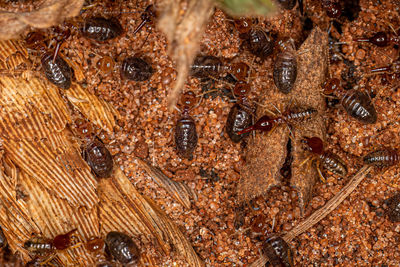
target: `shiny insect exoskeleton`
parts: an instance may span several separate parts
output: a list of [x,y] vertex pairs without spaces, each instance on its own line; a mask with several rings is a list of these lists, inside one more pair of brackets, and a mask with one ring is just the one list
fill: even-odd
[[398,193],[392,197],[388,200],[388,208],[386,211],[386,213],[390,221],[395,222],[400,222],[400,193]]
[[69,89],[71,85],[71,81],[73,74],[73,70],[63,58],[59,55],[59,51],[61,46],[61,42],[66,39],[70,36],[70,30],[64,30],[66,31],[61,31],[52,39],[56,40],[57,44],[54,51],[46,51],[47,49],[46,38],[43,33],[39,32],[33,32],[29,33],[25,40],[26,46],[30,49],[39,51],[42,55],[41,60],[41,65],[44,73],[46,77],[50,82],[63,89]]
[[6,237],[5,236],[3,231],[1,227],[0,228],[0,249],[1,249],[7,246],[8,242]]
[[399,155],[397,151],[392,149],[384,149],[380,150],[374,151],[370,153],[363,158],[364,163],[370,165],[378,167],[389,167],[394,165],[398,163],[400,159]]
[[39,237],[35,237],[25,242],[23,247],[27,250],[33,255],[40,255],[38,256],[48,255],[52,253],[57,250],[64,250],[72,246],[72,234],[78,229],[74,229],[69,232],[65,234],[57,235],[54,239],[50,239]]
[[294,267],[293,253],[290,247],[287,243],[281,236],[274,235],[268,238],[267,238],[263,245],[262,251],[264,255],[268,258],[272,266],[289,267]]
[[[321,169],[325,169],[333,173],[343,177],[347,175],[347,168],[345,164],[338,156],[331,153],[325,151],[324,148],[323,141],[317,137],[313,137],[309,138],[304,136],[302,142],[306,144],[306,150],[307,150],[314,154],[314,155],[310,162],[317,161],[317,170],[320,177],[323,182],[327,181],[326,180],[323,175]],[[308,158],[306,161],[310,159]]]
[[391,64],[387,66],[371,69],[371,73],[376,74],[386,73],[391,74],[400,75],[400,59],[398,59]]
[[238,132],[242,131],[251,125],[253,119],[253,115],[255,110],[250,104],[246,96],[250,90],[250,86],[246,82],[240,81],[235,85],[234,92],[238,99],[237,103],[232,107],[228,115],[225,127],[227,133],[231,140],[236,143],[240,142],[247,134],[239,135]]
[[400,37],[398,34],[394,33],[380,32],[376,33],[370,37],[357,38],[353,41],[360,42],[368,42],[373,44],[379,47],[385,47],[391,45],[400,45]]
[[96,66],[99,71],[104,74],[107,74],[113,71],[115,64],[114,60],[109,56],[103,56],[96,62]]
[[323,9],[325,9],[327,16],[331,18],[338,18],[341,16],[342,12],[342,8],[340,2],[337,0],[322,0],[322,5]]
[[132,239],[127,235],[123,233],[113,231],[108,233],[105,240],[107,250],[113,258],[123,264],[132,264],[137,263],[140,257],[140,251],[138,247]]
[[309,108],[301,111],[290,111],[290,110],[279,116],[271,116],[265,115],[260,118],[255,124],[243,130],[238,132],[239,135],[244,134],[250,132],[254,130],[259,130],[265,132],[270,132],[274,128],[279,125],[284,124],[289,125],[294,122],[300,122],[308,118],[313,114],[317,112],[317,110],[313,108]]
[[41,61],[42,67],[46,77],[50,82],[63,89],[69,89],[71,85],[71,80],[73,73],[72,69],[64,59],[60,56],[56,56],[55,60],[53,60],[54,54],[53,52],[47,52],[42,55]]
[[253,22],[251,18],[240,18],[234,20],[235,27],[239,33],[239,37],[243,40],[245,45],[252,54],[262,59],[263,60],[267,57],[272,54],[275,43],[275,37],[258,27],[253,27]]
[[137,26],[133,33],[134,34],[135,34],[141,30],[146,24],[154,22],[154,19],[157,18],[157,13],[154,5],[152,4],[150,5],[148,5],[145,10],[141,15],[141,19],[142,19],[141,23]]
[[244,62],[230,63],[224,62],[220,59],[214,56],[208,55],[198,55],[195,59],[193,64],[191,66],[191,76],[202,79],[206,79],[211,78],[217,79],[224,76],[229,73],[238,81],[242,81],[246,79],[249,74],[250,67]]
[[125,59],[124,60],[120,69],[121,78],[123,79],[135,81],[145,81],[149,79],[153,75],[154,71],[152,67],[148,62],[141,58],[137,57],[129,57]]
[[106,41],[117,37],[122,34],[123,30],[119,22],[115,19],[108,19],[101,17],[92,17],[94,18],[89,18],[85,20],[80,30],[82,35],[87,38],[92,39],[98,41]]
[[355,90],[350,90],[346,91],[342,88],[340,80],[335,78],[332,78],[326,82],[324,90],[324,94],[330,94],[334,92],[340,98],[340,102],[343,107],[348,114],[359,121],[366,124],[374,124],[377,120],[377,114],[369,96],[362,92]]
[[93,132],[92,125],[87,121],[83,119],[76,119],[74,122],[74,130],[76,134],[81,139],[82,143],[82,155],[84,159],[87,163],[95,175],[100,178],[110,178],[113,168],[113,159],[111,154],[104,144]]
[[297,76],[297,57],[295,49],[293,42],[289,42],[283,45],[282,43],[283,51],[278,54],[275,60],[274,64],[274,68],[273,72],[274,82],[279,91],[287,95],[293,89]]
[[177,121],[175,131],[175,143],[178,154],[182,157],[191,160],[193,159],[193,153],[197,145],[198,138],[197,134],[196,125],[193,119],[189,114],[190,109],[193,108],[195,100],[195,95],[191,90],[182,95],[181,101],[183,106],[183,108],[180,119]]

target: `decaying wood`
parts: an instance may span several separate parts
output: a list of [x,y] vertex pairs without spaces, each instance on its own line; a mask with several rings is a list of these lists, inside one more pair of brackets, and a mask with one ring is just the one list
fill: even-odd
[[137,158],[139,164],[157,184],[165,189],[171,196],[185,207],[185,208],[190,209],[191,205],[190,199],[196,199],[195,191],[194,193],[185,183],[177,182],[172,180],[168,177],[157,167],[150,165],[147,161]]
[[86,118],[97,126],[105,130],[109,133],[113,133],[113,128],[116,123],[116,118],[119,118],[119,114],[117,110],[115,110],[113,106],[105,101],[92,94],[91,94],[80,85],[76,83],[72,83],[72,87],[64,92],[70,102],[83,114]]
[[[214,3],[212,0],[191,1],[183,0],[179,1],[171,0],[165,0],[163,4],[163,13],[159,19],[158,26],[165,34],[168,40],[169,45],[168,49],[168,53],[176,64],[177,78],[173,90],[169,93],[168,100],[168,106],[171,111],[177,102],[180,93],[183,87],[189,73],[189,69],[199,49],[200,39],[203,33],[204,28],[212,14]],[[187,5],[183,15],[182,14],[181,7]]]
[[99,196],[101,200],[99,209],[101,220],[101,230],[103,237],[110,231],[116,230],[128,233],[133,236],[143,236],[149,243],[153,237],[156,239],[157,243],[164,252],[170,254],[172,247],[181,255],[185,258],[189,266],[203,266],[203,263],[194,251],[190,243],[184,236],[176,225],[171,221],[167,217],[154,203],[140,194],[131,183],[119,168],[115,172],[114,178],[101,180],[99,188]]
[[[290,184],[298,190],[302,211],[310,199],[313,187],[318,173],[312,168],[307,168],[307,164],[300,167],[300,163],[309,155],[303,149],[300,141],[303,136],[317,136],[325,141],[325,127],[322,116],[324,114],[325,106],[323,98],[320,92],[320,86],[324,81],[327,65],[326,59],[327,35],[316,27],[297,52],[298,74],[294,89],[287,96],[277,92],[273,99],[277,103],[271,103],[271,98],[267,94],[260,102],[266,106],[282,104],[287,107],[280,106],[283,111],[299,109],[314,108],[318,110],[318,114],[297,125],[293,123],[291,131],[286,125],[278,126],[275,130],[269,133],[257,132],[254,138],[250,139],[245,157],[246,162],[241,173],[241,179],[238,186],[238,195],[244,201],[248,201],[253,198],[266,193],[274,186],[280,186],[282,179],[280,171],[287,155],[286,145],[290,134],[292,141],[292,154],[294,159],[292,163],[292,176]],[[258,117],[268,114],[265,108],[261,108],[257,113]]]
[[46,28],[59,24],[66,18],[78,15],[83,5],[84,0],[45,0],[39,8],[30,12],[14,12],[0,11],[0,39],[6,40],[7,39],[17,38],[19,34],[29,27]]
[[[282,237],[286,242],[290,242],[297,236],[303,233],[312,227],[319,222],[328,215],[334,210],[347,198],[361,182],[365,178],[372,168],[371,166],[365,166],[360,169],[342,189],[322,207],[316,211],[306,219],[295,227],[289,232]],[[251,264],[251,267],[260,267],[265,266],[268,260],[265,255],[261,255],[255,262]]]

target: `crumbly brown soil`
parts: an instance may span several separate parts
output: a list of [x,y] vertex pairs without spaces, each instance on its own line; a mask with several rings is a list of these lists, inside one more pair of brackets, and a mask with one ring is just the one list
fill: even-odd
[[[178,157],[174,148],[173,131],[180,112],[169,112],[167,108],[167,96],[173,85],[175,75],[174,64],[168,56],[166,39],[157,28],[145,28],[134,36],[132,32],[140,21],[140,14],[150,2],[116,1],[111,4],[104,4],[87,10],[81,17],[97,15],[117,16],[126,31],[121,37],[101,44],[86,39],[75,32],[65,43],[62,53],[82,67],[86,78],[84,84],[88,90],[112,104],[121,113],[121,120],[113,135],[102,139],[108,144],[117,163],[141,193],[154,200],[182,230],[190,240],[199,256],[210,266],[240,266],[253,262],[258,255],[262,242],[268,234],[289,231],[302,219],[296,191],[285,185],[271,190],[265,195],[240,206],[236,195],[242,167],[243,145],[232,143],[224,132],[224,126],[231,104],[226,97],[205,98],[199,106],[190,112],[196,121],[199,134],[199,142],[192,161],[183,160]],[[375,169],[338,208],[314,227],[291,242],[297,266],[396,266],[400,264],[398,244],[400,237],[400,225],[390,222],[384,214],[385,200],[397,192],[399,168],[391,167],[384,174]],[[328,108],[324,117],[327,127],[326,145],[328,150],[342,156],[352,175],[362,164],[361,157],[373,149],[384,145],[397,148],[400,141],[398,124],[400,95],[395,83],[382,85],[381,76],[365,76],[370,68],[390,64],[398,55],[398,47],[379,48],[371,44],[351,42],[353,38],[372,34],[378,31],[391,31],[390,24],[396,29],[400,27],[399,15],[400,5],[396,0],[376,1],[361,0],[361,11],[358,18],[352,22],[344,19],[342,26],[343,34],[334,33],[340,42],[346,42],[342,49],[345,60],[353,61],[356,68],[355,75],[361,79],[355,85],[371,94],[378,113],[378,122],[373,125],[362,125],[337,108]],[[255,101],[266,91],[279,95],[273,84],[272,65],[276,52],[261,63],[254,61],[254,57],[241,48],[237,33],[222,11],[216,10],[201,41],[201,52],[225,58],[238,58],[255,68],[250,81],[253,89],[251,98]],[[135,160],[135,156],[147,156],[147,160],[164,170],[167,175],[175,180],[184,180],[197,194],[198,198],[190,210],[175,201],[148,176]],[[120,80],[119,67],[124,57],[135,54],[141,54],[151,59],[155,72],[149,82],[133,82]],[[291,37],[297,40],[302,36],[298,10],[280,12],[275,18],[259,19],[258,26],[277,33],[281,38]],[[327,174],[327,183],[316,182],[310,203],[304,212],[306,217],[333,197],[348,180]],[[305,1],[305,8],[314,22],[326,31],[330,23],[318,1]],[[118,63],[111,74],[103,74],[96,69],[96,62],[104,55],[112,56]],[[330,66],[330,74],[334,77],[339,77],[350,68],[343,61]],[[202,86],[198,80],[189,78],[184,90],[193,90],[200,95]],[[163,262],[167,266],[173,266],[173,259]],[[217,83],[218,87],[227,87],[221,83]]]

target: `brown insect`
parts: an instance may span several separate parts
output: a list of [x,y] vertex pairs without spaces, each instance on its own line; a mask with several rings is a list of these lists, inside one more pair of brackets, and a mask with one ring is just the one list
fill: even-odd
[[84,245],[87,250],[96,257],[97,257],[101,256],[104,252],[105,244],[104,240],[101,238],[92,238],[86,242],[85,245]]
[[178,154],[182,157],[191,160],[193,159],[193,153],[197,145],[198,137],[195,123],[193,119],[189,114],[190,109],[194,108],[195,100],[195,95],[191,90],[182,95],[181,100],[182,105],[183,103],[183,108],[180,119],[177,121],[175,129],[175,143]]
[[331,153],[325,151],[324,148],[323,141],[317,137],[313,137],[309,138],[305,136],[302,141],[306,146],[306,150],[310,151],[313,155],[305,160],[301,165],[310,160],[310,164],[311,163],[316,160],[317,162],[317,170],[320,178],[324,183],[326,180],[321,170],[321,167],[333,173],[343,177],[347,175],[347,168],[345,164],[338,156]]
[[148,62],[141,58],[137,57],[129,57],[125,59],[124,60],[120,69],[121,78],[123,79],[135,81],[145,81],[149,79],[153,75],[154,71],[154,70]]
[[253,26],[253,18],[248,18],[242,17],[234,20],[235,27],[239,33],[239,37],[242,39],[244,44],[252,54],[258,57],[263,60],[267,57],[272,54],[275,43],[275,36],[268,33],[262,29],[258,27]]
[[364,163],[370,165],[382,168],[383,167],[389,167],[394,165],[398,163],[400,159],[399,155],[397,151],[392,149],[380,149],[382,150],[377,150],[370,153],[366,155],[363,159]]
[[81,33],[84,37],[98,41],[105,41],[116,38],[116,37],[120,36],[123,32],[122,26],[120,24],[115,18],[110,19],[106,19],[102,17],[94,17],[92,18],[87,18],[80,29]]
[[[58,251],[64,250],[73,247],[72,238],[73,233],[78,229],[74,229],[65,234],[57,235],[54,239],[50,239],[39,237],[35,237],[25,242],[23,247],[28,250],[31,255],[36,256],[40,258],[47,258],[46,262],[52,259],[51,255]],[[79,243],[74,245],[74,247],[80,245]]]
[[42,55],[41,60],[41,65],[44,73],[46,77],[50,82],[63,89],[69,89],[71,85],[71,81],[73,74],[72,68],[68,64],[62,57],[58,55],[61,46],[61,42],[66,39],[70,36],[70,31],[67,29],[58,33],[53,39],[57,41],[56,48],[52,51],[47,51],[47,46],[46,41],[47,39],[42,32],[33,32],[29,33],[25,39],[25,43],[28,48],[39,51]]
[[234,92],[238,99],[238,102],[230,109],[225,126],[226,131],[231,140],[236,143],[240,142],[247,134],[238,135],[238,132],[242,131],[251,125],[253,119],[253,115],[255,110],[250,104],[247,98],[247,94],[248,94],[250,90],[250,86],[247,82],[240,81],[235,85]]
[[297,76],[297,58],[293,40],[289,40],[291,41],[285,43],[281,43],[283,51],[278,54],[274,62],[274,68],[273,72],[274,82],[277,87],[282,93],[286,94],[290,93],[294,86]]
[[96,62],[96,66],[99,71],[104,74],[107,74],[113,71],[114,69],[115,63],[112,57],[108,56],[103,56]]
[[354,41],[359,42],[368,42],[373,44],[379,47],[385,47],[391,45],[400,45],[400,37],[396,32],[392,33],[389,33],[381,31],[376,33],[370,37],[366,37],[358,38],[354,39]]
[[154,5],[152,3],[150,6],[149,4],[141,15],[141,19],[142,19],[141,23],[137,26],[133,33],[134,34],[135,34],[141,30],[146,24],[153,23],[155,18],[157,18],[157,13]]
[[140,257],[140,251],[138,247],[132,239],[127,235],[123,233],[113,231],[108,233],[105,240],[107,250],[113,258],[123,264],[134,264],[138,262]]
[[293,253],[290,247],[285,240],[281,237],[276,235],[272,235],[266,239],[263,245],[262,251],[264,255],[268,258],[272,266],[294,267]]
[[102,178],[109,178],[111,175],[113,167],[113,159],[111,154],[104,144],[93,132],[92,125],[88,121],[79,118],[74,121],[74,129],[76,134],[80,137],[83,144],[83,148],[82,155],[84,159],[90,167],[92,171],[97,177]]
[[317,110],[313,108],[309,108],[299,111],[293,111],[289,110],[281,115],[279,116],[271,116],[265,115],[260,118],[255,124],[243,130],[238,132],[239,135],[244,134],[250,132],[254,130],[259,130],[265,132],[270,132],[279,125],[284,124],[289,125],[293,122],[299,122],[309,117],[313,114],[317,112]]
[[388,200],[388,208],[386,211],[386,213],[390,221],[395,222],[400,222],[400,193],[398,193],[396,194]]
[[369,96],[362,92],[356,90],[352,90],[346,91],[342,88],[340,80],[336,78],[332,78],[326,82],[324,89],[324,94],[328,95],[334,92],[339,97],[341,104],[347,113],[352,117],[363,123],[368,124],[374,124],[377,120],[377,114]]
[[194,62],[191,66],[191,75],[194,77],[203,79],[212,78],[217,79],[224,76],[229,72],[236,80],[241,81],[245,80],[248,77],[250,68],[246,63],[242,62],[232,63],[224,62],[220,59],[214,56],[208,55],[199,55],[195,58]]

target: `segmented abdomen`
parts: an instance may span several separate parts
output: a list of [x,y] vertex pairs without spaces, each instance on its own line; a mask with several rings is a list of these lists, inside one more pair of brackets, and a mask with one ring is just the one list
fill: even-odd
[[231,109],[228,116],[225,128],[228,135],[232,141],[236,143],[240,142],[243,138],[249,134],[249,133],[240,135],[237,133],[245,129],[251,125],[252,121],[252,114],[253,114],[250,110],[250,108],[243,107],[242,105],[236,104],[231,108]]
[[363,158],[365,164],[371,165],[379,167],[386,167],[394,165],[399,162],[399,156],[396,150],[379,150],[370,153]]
[[198,139],[197,135],[196,126],[194,120],[189,116],[185,116],[178,120],[176,125],[175,134],[175,141],[177,150],[179,155],[190,160],[193,158],[193,152],[196,148]]
[[291,249],[287,243],[282,237],[274,235],[274,236],[269,237],[265,242],[263,246],[263,252],[267,257],[269,260],[272,266],[294,267],[293,256],[293,254],[291,250]]
[[72,71],[71,67],[67,63],[61,56],[57,56],[53,63],[53,56],[54,56],[52,52],[46,52],[42,57],[41,62],[44,73],[46,77],[50,82],[63,89],[69,89],[71,85]]
[[296,112],[290,112],[289,114],[285,115],[283,119],[287,121],[300,121],[311,116],[313,114],[317,112],[317,110],[313,108],[309,108],[307,109],[302,111]]
[[376,122],[377,118],[377,114],[375,109],[369,97],[364,93],[359,91],[351,90],[341,99],[341,103],[344,108],[349,115],[361,122],[367,124],[372,124]]
[[346,176],[347,174],[347,168],[344,162],[337,156],[333,154],[329,153],[325,153],[321,155],[320,156],[321,162],[323,168],[331,172],[340,176]]
[[212,77],[214,78],[218,78],[221,72],[223,65],[222,61],[218,58],[213,56],[197,56],[194,61],[194,62],[191,67],[191,75],[198,78],[208,78]]

